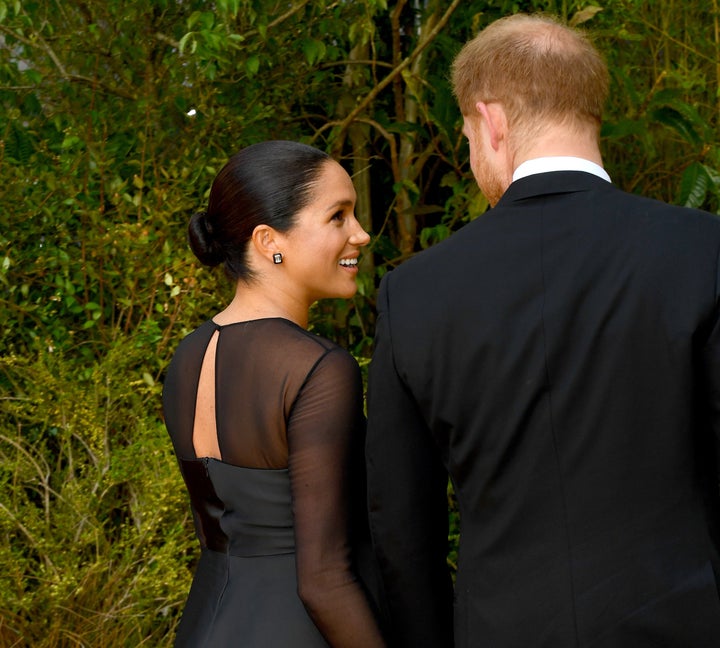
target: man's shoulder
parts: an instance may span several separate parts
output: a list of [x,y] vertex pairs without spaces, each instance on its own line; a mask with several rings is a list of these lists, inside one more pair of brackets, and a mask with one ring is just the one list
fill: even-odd
[[701,209],[669,203],[658,199],[631,193],[616,188],[614,201],[626,205],[626,213],[631,217],[650,218],[657,219],[658,224],[665,223],[690,230],[701,228],[720,236],[720,216]]
[[453,233],[447,238],[426,249],[417,252],[411,257],[393,269],[391,273],[394,279],[408,277],[426,273],[434,274],[446,263],[456,261],[466,256],[473,240],[485,226],[491,212],[487,213],[468,223]]
[[514,182],[493,211],[499,214],[527,212],[533,205],[538,206],[550,197],[558,200],[557,205],[567,204],[573,205],[580,201],[591,207],[593,212],[599,215],[603,213],[614,214],[627,220],[629,226],[635,218],[657,218],[659,223],[676,223],[689,229],[706,226],[711,231],[720,227],[720,217],[709,212],[686,206],[681,206],[643,195],[629,192],[614,184],[591,174],[579,171],[556,171],[527,176]]

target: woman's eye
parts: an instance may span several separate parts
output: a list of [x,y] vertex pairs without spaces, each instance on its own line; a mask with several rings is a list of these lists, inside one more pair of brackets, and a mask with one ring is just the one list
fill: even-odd
[[341,211],[339,211],[334,214],[331,218],[332,221],[340,221],[344,220],[344,213]]

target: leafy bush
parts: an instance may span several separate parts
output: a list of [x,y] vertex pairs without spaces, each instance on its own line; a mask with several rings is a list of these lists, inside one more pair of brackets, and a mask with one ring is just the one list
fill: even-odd
[[[717,104],[719,15],[701,2],[606,0],[600,8],[581,1],[509,0],[494,3],[447,0],[417,3],[246,0],[217,0],[210,11],[205,0],[104,0],[0,0],[0,406],[0,646],[170,646],[197,552],[187,499],[159,411],[162,376],[178,339],[227,303],[233,290],[220,273],[200,269],[187,248],[185,229],[190,212],[202,205],[212,178],[230,154],[243,146],[267,138],[301,139],[327,149],[347,165],[358,189],[358,218],[374,234],[370,253],[363,257],[356,299],[319,303],[311,313],[314,329],[353,350],[365,370],[372,347],[375,289],[380,276],[416,251],[436,243],[484,212],[488,204],[471,178],[457,110],[447,80],[449,62],[460,46],[488,21],[511,12],[541,10],[558,13],[592,30],[609,63],[613,86],[602,141],[604,161],[618,186],[669,201],[720,211],[720,153]],[[451,509],[450,565],[454,564],[459,533],[457,510]]]
[[0,361],[5,396],[0,425],[0,480],[3,496],[0,506],[0,564],[4,565],[0,578],[1,645],[64,646],[130,646],[167,644],[190,579],[189,564],[196,550],[184,488],[158,413],[159,385],[148,385],[141,372],[143,351],[130,338],[114,344],[102,360],[87,367],[86,378],[79,379],[74,365],[55,353],[44,353],[34,361],[11,356]]

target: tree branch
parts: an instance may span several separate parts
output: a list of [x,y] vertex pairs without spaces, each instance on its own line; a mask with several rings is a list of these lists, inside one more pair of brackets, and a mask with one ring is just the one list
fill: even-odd
[[435,27],[418,44],[414,51],[407,57],[373,88],[341,122],[328,122],[313,135],[312,141],[326,129],[339,125],[341,136],[362,111],[366,109],[385,88],[393,82],[395,78],[411,65],[414,61],[435,38],[448,21],[452,14],[459,5],[461,0],[453,0],[453,1]]
[[[26,45],[44,51],[51,60],[63,79],[67,81],[79,83],[104,90],[107,93],[115,95],[133,101],[137,99],[136,94],[114,87],[110,86],[100,80],[68,72],[54,51],[41,35],[35,32],[36,40],[23,36],[0,24],[0,33],[4,33],[9,35]],[[8,49],[6,42],[3,46]]]
[[[267,24],[267,29],[273,28],[280,24],[291,17],[302,9],[308,4],[310,0],[303,0],[297,4],[293,6],[286,12]],[[241,35],[243,38],[260,33],[258,29],[253,29]]]

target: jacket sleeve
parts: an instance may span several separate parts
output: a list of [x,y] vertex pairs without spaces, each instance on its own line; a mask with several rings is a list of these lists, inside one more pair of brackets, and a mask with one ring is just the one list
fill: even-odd
[[707,399],[712,437],[710,441],[713,445],[714,473],[713,496],[717,496],[720,489],[720,257],[719,255],[716,268],[715,297],[715,307],[712,321],[709,326],[710,331],[703,347],[703,375],[704,391]]
[[440,648],[452,646],[452,585],[447,565],[448,527],[447,472],[441,460],[441,454],[413,397],[395,366],[389,280],[393,273],[384,278],[379,291],[375,350],[369,370],[368,401],[368,429],[366,451],[370,524],[374,547],[382,579],[390,643],[393,647]]

